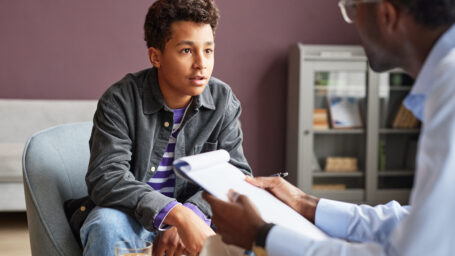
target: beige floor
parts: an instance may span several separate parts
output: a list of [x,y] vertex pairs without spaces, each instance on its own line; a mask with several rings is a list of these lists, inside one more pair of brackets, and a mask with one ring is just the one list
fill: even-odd
[[26,214],[24,213],[0,213],[0,255],[27,256],[31,256],[31,252],[27,227]]

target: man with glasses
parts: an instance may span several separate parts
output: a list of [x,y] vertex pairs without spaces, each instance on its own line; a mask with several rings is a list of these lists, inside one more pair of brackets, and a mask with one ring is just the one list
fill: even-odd
[[250,183],[266,189],[312,222],[331,237],[323,240],[313,240],[310,234],[296,233],[280,226],[264,222],[250,202],[248,198],[231,191],[229,197],[231,202],[224,202],[204,193],[204,196],[212,206],[213,220],[225,242],[237,245],[247,249],[254,248],[257,254],[265,253],[271,255],[450,255],[455,253],[455,202],[451,197],[455,192],[455,28],[455,0],[340,0],[339,5],[344,18],[347,22],[355,24],[372,69],[379,72],[399,67],[414,77],[416,81],[410,93],[405,100],[405,104],[423,123],[419,144],[416,175],[410,201],[410,206],[401,206],[395,201],[374,207],[363,205],[357,205],[313,197],[304,193],[281,178],[264,177],[260,178],[247,178]]

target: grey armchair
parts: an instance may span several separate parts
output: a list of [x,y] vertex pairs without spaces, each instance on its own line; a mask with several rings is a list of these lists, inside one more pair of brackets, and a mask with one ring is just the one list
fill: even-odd
[[50,128],[33,135],[26,144],[23,156],[23,174],[26,202],[28,224],[32,254],[36,256],[45,255],[60,255],[65,256],[82,255],[82,251],[74,237],[65,216],[63,205],[64,201],[71,198],[78,198],[87,195],[87,190],[85,182],[85,176],[89,160],[89,147],[88,143],[93,123],[77,123],[62,125]]

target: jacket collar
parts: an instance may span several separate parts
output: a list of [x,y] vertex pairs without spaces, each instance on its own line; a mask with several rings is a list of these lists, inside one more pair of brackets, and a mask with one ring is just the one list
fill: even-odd
[[[157,112],[162,109],[171,110],[165,103],[164,99],[159,86],[158,79],[157,68],[151,68],[145,78],[143,82],[144,93],[143,94],[143,108],[144,114],[153,114]],[[213,98],[211,94],[209,86],[213,80],[211,78],[208,84],[201,94],[193,97],[193,101],[192,105],[197,109],[204,107],[211,110],[215,110],[216,108],[214,104]]]

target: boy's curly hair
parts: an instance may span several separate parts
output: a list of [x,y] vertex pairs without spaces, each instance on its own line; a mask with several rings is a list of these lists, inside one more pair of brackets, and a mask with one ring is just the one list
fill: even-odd
[[212,28],[213,32],[215,32],[219,17],[219,11],[213,0],[158,0],[149,8],[144,25],[144,39],[146,42],[148,48],[153,47],[163,51],[166,43],[170,39],[172,34],[171,27],[171,23],[178,21],[190,21],[198,23],[209,24]]

